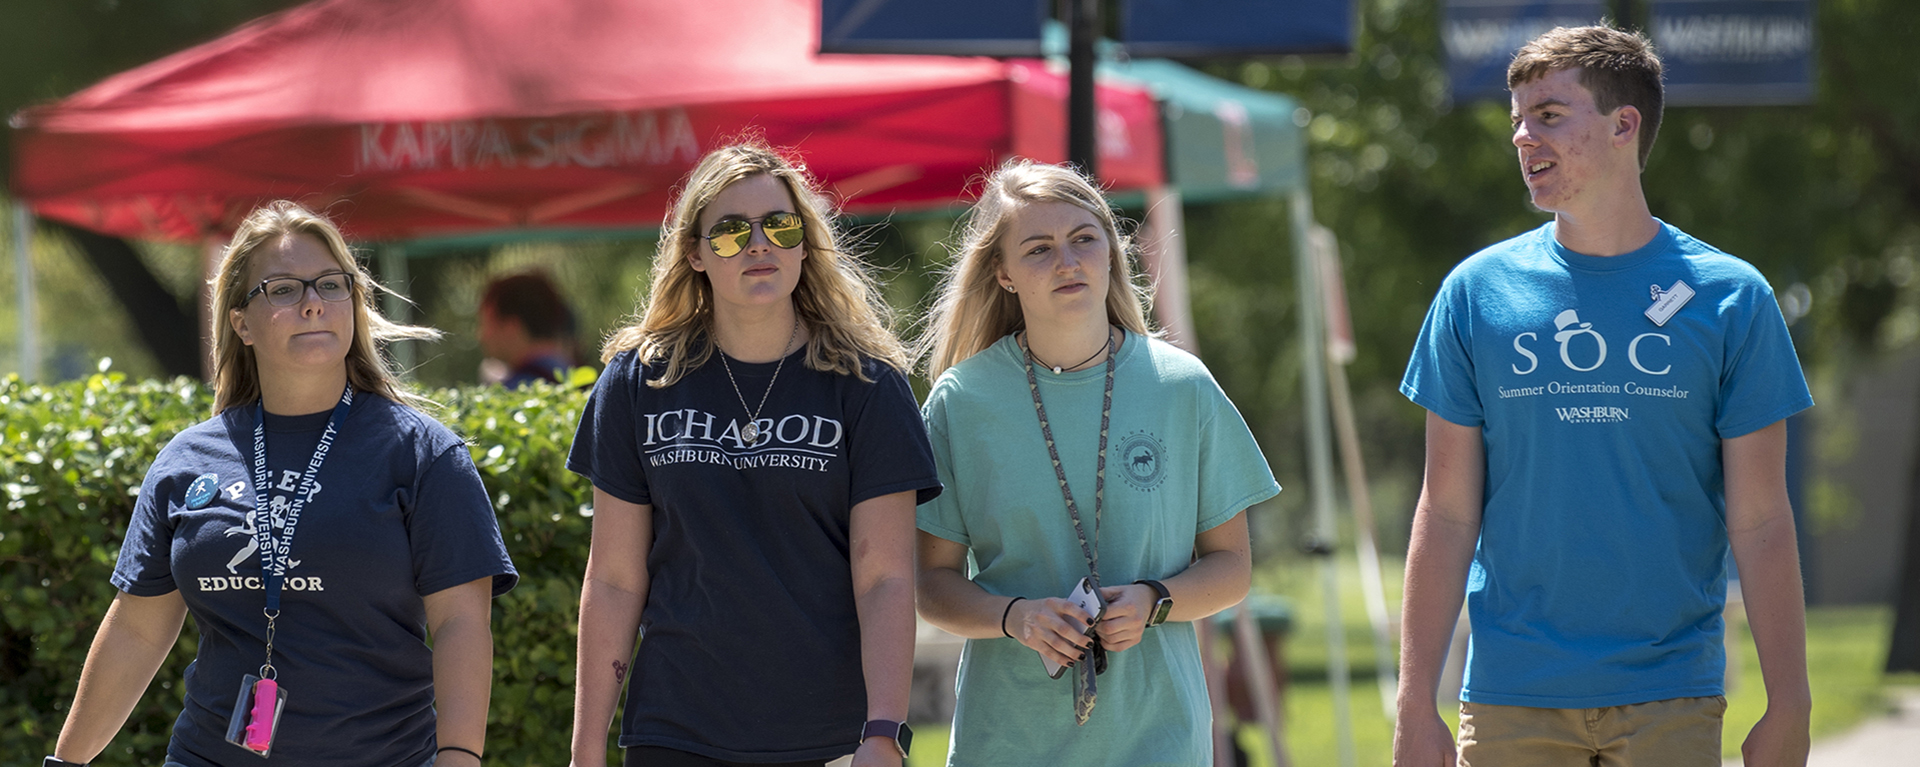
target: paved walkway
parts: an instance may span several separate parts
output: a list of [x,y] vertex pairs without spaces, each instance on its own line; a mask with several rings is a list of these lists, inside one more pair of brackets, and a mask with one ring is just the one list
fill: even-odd
[[[1807,767],[1910,767],[1920,763],[1920,689],[1906,688],[1891,691],[1889,695],[1894,705],[1891,713],[1868,721],[1848,733],[1813,743]],[[1740,759],[1726,761],[1726,767],[1739,767]]]

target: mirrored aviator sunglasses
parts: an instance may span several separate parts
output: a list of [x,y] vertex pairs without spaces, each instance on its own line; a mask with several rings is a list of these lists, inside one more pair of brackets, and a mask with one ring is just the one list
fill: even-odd
[[714,223],[705,236],[716,256],[723,258],[731,258],[746,249],[751,240],[753,227],[757,225],[773,245],[782,248],[790,248],[800,245],[804,239],[804,228],[802,218],[796,213],[783,212],[769,214],[757,219],[727,219]]

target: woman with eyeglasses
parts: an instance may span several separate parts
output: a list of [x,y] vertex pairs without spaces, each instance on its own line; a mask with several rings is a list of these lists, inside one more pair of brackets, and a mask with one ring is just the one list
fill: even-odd
[[[1249,589],[1250,555],[1244,510],[1280,491],[1244,422],[1199,360],[1151,336],[1114,211],[1089,180],[1067,168],[1014,160],[991,175],[970,214],[954,264],[946,274],[922,341],[935,384],[923,409],[946,493],[918,508],[919,606],[928,622],[969,639],[962,654],[948,765],[1212,765],[1210,711],[1193,622],[1241,601]],[[1090,585],[1086,609],[1067,598],[1085,578]]]
[[913,649],[913,507],[940,492],[929,449],[907,379],[908,355],[887,328],[888,310],[858,260],[841,249],[826,204],[801,168],[764,144],[746,143],[713,150],[692,169],[662,228],[649,291],[636,324],[616,331],[604,347],[606,367],[583,414],[567,465],[595,486],[592,541],[581,597],[572,757],[577,767],[602,767],[607,757],[607,732],[623,682],[627,691],[619,739],[625,765],[820,764],[853,752],[855,765],[899,765],[911,741],[906,719]]
[[465,767],[481,763],[491,682],[490,601],[517,581],[487,495],[462,439],[415,407],[425,402],[400,387],[376,342],[439,336],[435,330],[392,324],[372,307],[370,282],[331,222],[284,200],[257,209],[239,226],[213,277],[216,415],[174,437],[153,461],[139,494],[112,579],[118,590],[91,647],[49,767],[87,763],[109,744],[173,647],[189,613],[200,639],[164,763],[171,766],[292,765],[377,765]]

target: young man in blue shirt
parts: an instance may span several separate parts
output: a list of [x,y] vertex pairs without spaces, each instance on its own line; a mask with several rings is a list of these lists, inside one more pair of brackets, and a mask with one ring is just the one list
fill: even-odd
[[[1426,477],[1415,518],[1404,589],[1402,678],[1394,751],[1401,767],[1533,765],[1719,765],[1723,710],[1726,554],[1736,559],[1768,694],[1768,710],[1742,746],[1748,765],[1805,765],[1810,703],[1805,666],[1803,597],[1785,476],[1786,417],[1813,404],[1771,290],[1756,269],[1651,216],[1639,179],[1662,113],[1661,63],[1644,37],[1604,27],[1551,30],[1519,50],[1509,70],[1515,147],[1531,200],[1554,220],[1466,259],[1442,284],[1414,350],[1401,391],[1428,411]],[[1439,673],[1464,595],[1472,624],[1457,749],[1435,705]]]

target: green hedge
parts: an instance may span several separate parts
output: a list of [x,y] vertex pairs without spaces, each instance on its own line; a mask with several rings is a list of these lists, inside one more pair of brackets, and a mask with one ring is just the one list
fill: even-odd
[[[88,647],[115,590],[108,580],[145,470],[172,435],[209,415],[212,392],[196,380],[130,381],[119,373],[103,372],[85,380],[51,385],[27,385],[13,375],[0,380],[0,591],[0,752],[10,760],[49,753],[64,720]],[[564,764],[569,743],[577,603],[590,535],[590,484],[563,468],[586,391],[538,385],[527,389],[468,388],[428,392],[442,407],[437,417],[468,440],[521,579],[517,588],[494,603],[495,670],[487,749],[489,765]],[[95,765],[157,764],[184,698],[180,678],[194,651],[197,635],[191,619],[178,644],[121,731]]]

